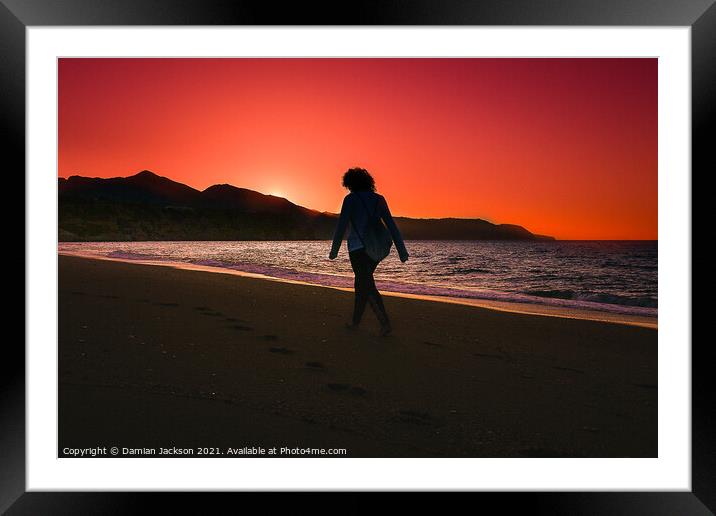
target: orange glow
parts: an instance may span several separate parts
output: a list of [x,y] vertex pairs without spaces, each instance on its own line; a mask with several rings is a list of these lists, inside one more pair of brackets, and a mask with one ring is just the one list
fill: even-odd
[[199,189],[221,182],[287,197],[293,202],[316,210],[338,212],[344,192],[339,181],[346,168],[361,165],[374,174],[379,191],[387,197],[393,214],[414,217],[480,217],[499,223],[518,223],[533,232],[563,239],[657,239],[657,59],[66,59],[59,61],[59,176],[80,175],[96,177],[128,176],[145,168]]

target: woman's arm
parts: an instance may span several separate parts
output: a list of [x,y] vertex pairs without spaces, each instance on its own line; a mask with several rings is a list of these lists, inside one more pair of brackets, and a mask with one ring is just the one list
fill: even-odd
[[341,211],[333,239],[331,250],[329,256],[330,260],[336,258],[348,224],[350,213],[350,207],[349,194],[343,200]]
[[404,244],[400,231],[395,223],[386,201],[384,197],[381,196],[381,216],[391,234],[401,261],[406,262],[409,256]]

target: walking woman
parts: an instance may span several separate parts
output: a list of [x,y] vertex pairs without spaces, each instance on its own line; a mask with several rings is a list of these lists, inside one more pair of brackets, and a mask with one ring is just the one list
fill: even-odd
[[389,231],[401,261],[405,262],[409,259],[402,237],[392,217],[385,198],[375,192],[375,181],[368,171],[362,168],[351,168],[343,176],[342,185],[351,192],[344,198],[329,257],[335,260],[349,222],[351,228],[347,241],[350,261],[355,277],[355,301],[352,322],[346,326],[351,329],[356,328],[360,323],[366,304],[370,304],[381,326],[380,335],[385,336],[391,332],[391,325],[380,294],[375,284],[373,274],[379,262],[370,257],[366,251],[364,240],[365,231],[372,217],[380,217]]

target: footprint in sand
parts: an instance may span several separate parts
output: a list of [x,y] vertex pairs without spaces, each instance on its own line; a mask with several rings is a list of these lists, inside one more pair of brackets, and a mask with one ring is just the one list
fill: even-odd
[[473,353],[473,356],[480,358],[489,358],[501,360],[504,358],[501,355],[488,353]]
[[286,355],[292,354],[295,352],[294,351],[287,348],[279,347],[271,347],[270,349],[269,347],[269,352],[274,353]]
[[437,425],[439,424],[438,420],[428,413],[414,410],[399,410],[393,419],[399,422],[417,425]]
[[569,367],[559,366],[553,366],[553,369],[565,371],[574,372],[578,373],[583,374],[585,371],[578,369]]
[[259,337],[257,338],[259,338],[266,341],[275,341],[279,339],[279,337],[275,335],[263,335]]
[[316,361],[305,362],[305,367],[308,368],[317,370],[320,369],[324,369],[325,366],[320,362]]
[[439,348],[444,348],[445,346],[441,344],[428,341],[424,341],[423,344],[427,345],[427,346]]
[[167,302],[154,302],[153,304],[157,306],[170,307],[176,307],[181,306],[177,303]]
[[331,391],[335,392],[348,394],[356,396],[364,396],[368,393],[364,388],[348,384],[338,383],[329,383],[325,385]]
[[203,315],[213,317],[223,317],[224,315],[223,313],[212,309],[210,307],[200,306],[195,306],[194,309],[198,311]]
[[230,328],[237,331],[249,331],[253,330],[253,328],[249,326],[241,325],[233,325],[228,327]]

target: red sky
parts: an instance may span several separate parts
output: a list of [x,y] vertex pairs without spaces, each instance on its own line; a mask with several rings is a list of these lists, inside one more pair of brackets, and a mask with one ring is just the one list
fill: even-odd
[[59,176],[82,175],[96,177],[128,176],[145,168],[199,189],[222,182],[286,197],[297,204],[323,211],[338,212],[345,191],[340,185],[341,174],[350,166],[363,166],[374,174],[379,192],[386,195],[394,215],[421,217],[479,217],[498,223],[517,223],[534,232],[564,239],[657,239],[657,59],[67,59],[59,60]]

